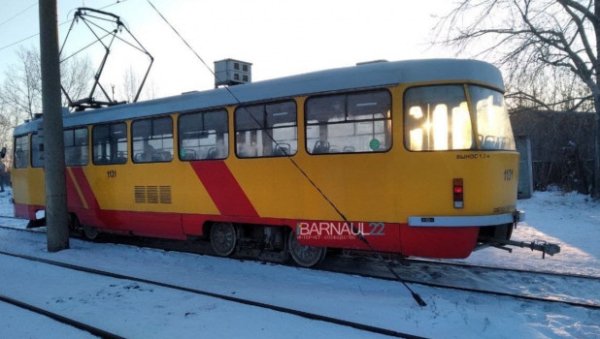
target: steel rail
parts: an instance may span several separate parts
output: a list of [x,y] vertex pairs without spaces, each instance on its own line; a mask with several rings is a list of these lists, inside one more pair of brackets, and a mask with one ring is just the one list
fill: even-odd
[[83,331],[89,332],[91,334],[101,338],[112,339],[120,339],[124,337],[82,322],[77,321],[45,309],[43,309],[25,302],[8,297],[4,295],[0,295],[0,301],[7,303],[25,310],[45,316],[54,320],[60,323],[65,324]]
[[[531,301],[553,303],[596,310],[600,309],[600,304],[579,302],[534,296],[507,292],[488,290],[477,288],[430,282],[419,279],[406,278],[404,280],[408,283],[437,288],[456,290],[467,292],[508,297]],[[335,273],[354,275],[391,281],[398,281],[383,267],[376,267],[382,264],[378,261],[369,262],[370,268],[378,268],[383,271],[374,273],[354,265],[347,267],[340,265],[342,259],[336,257],[330,265],[320,265],[312,269]],[[431,261],[409,259],[411,260],[405,260],[408,264],[413,263],[425,264],[429,265],[452,266],[461,267],[468,270],[470,265],[477,269],[482,269],[502,271],[510,271],[522,274],[536,274],[553,276],[560,278],[571,279],[575,278],[600,280],[600,278],[592,276],[578,275],[548,272],[529,271],[516,269],[479,266],[466,264],[442,263]],[[127,244],[134,246],[139,246],[142,242],[144,247],[147,247],[172,250],[182,252],[207,255],[211,255],[211,252],[204,250],[199,251],[199,247],[196,247],[192,250],[180,241],[175,242],[166,240],[143,241],[147,238],[131,237],[125,237],[116,235],[115,237],[128,239]],[[8,227],[0,226],[0,228],[12,229],[26,232],[39,233],[28,229],[19,229]],[[235,259],[247,259],[245,258],[232,258]]]
[[180,286],[168,283],[116,273],[108,271],[91,268],[32,256],[0,251],[0,255],[8,256],[59,267],[76,271],[98,275],[112,278],[132,281],[205,296],[245,305],[261,308],[304,318],[356,329],[371,333],[384,335],[392,337],[415,339],[423,337],[388,329],[351,321],[318,314],[282,306],[275,305],[214,292],[198,289]]

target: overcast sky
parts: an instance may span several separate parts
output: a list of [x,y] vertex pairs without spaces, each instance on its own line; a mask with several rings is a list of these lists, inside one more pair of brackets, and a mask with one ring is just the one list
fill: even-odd
[[[310,0],[298,1],[266,0],[151,0],[155,5],[211,67],[216,59],[233,58],[253,63],[253,80],[256,81],[328,68],[348,66],[363,61],[380,59],[395,60],[421,58],[454,57],[453,52],[442,48],[429,46],[433,36],[432,29],[437,21],[436,17],[446,13],[452,8],[452,0],[401,1],[397,0]],[[213,76],[181,41],[145,0],[121,0],[119,4],[105,8],[120,17],[143,45],[156,58],[150,80],[159,96],[172,95],[187,91],[211,89],[214,85]],[[39,45],[39,35],[12,46],[8,46],[39,32],[37,1],[26,0],[20,1],[0,0],[0,78],[10,65],[18,63],[16,52],[20,46],[29,47]],[[115,44],[105,76],[113,82],[122,82],[124,72],[131,67],[140,74],[145,61],[140,54],[133,55],[131,48]],[[114,4],[117,0],[58,0],[59,12],[59,35],[62,42],[71,23],[74,9],[81,6],[99,8]],[[92,41],[86,28],[80,22],[75,28],[67,45],[72,48]],[[96,65],[100,60],[96,50],[90,50],[90,60]]]

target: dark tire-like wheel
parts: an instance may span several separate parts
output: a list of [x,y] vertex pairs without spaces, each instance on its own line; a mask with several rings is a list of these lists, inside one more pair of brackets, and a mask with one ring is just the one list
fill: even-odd
[[234,225],[230,223],[215,223],[211,226],[210,233],[210,240],[211,246],[213,250],[217,255],[225,257],[231,255],[235,251],[237,243],[237,234],[236,229]]
[[84,237],[88,240],[93,241],[97,239],[100,232],[94,227],[83,225],[82,228]]
[[327,251],[325,247],[306,246],[299,243],[296,236],[296,232],[292,231],[289,235],[288,240],[288,248],[289,252],[293,259],[296,264],[303,267],[312,267],[318,264],[325,258]]

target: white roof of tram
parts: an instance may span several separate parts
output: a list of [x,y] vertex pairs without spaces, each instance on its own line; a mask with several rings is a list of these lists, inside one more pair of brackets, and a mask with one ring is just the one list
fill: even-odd
[[[67,127],[150,116],[159,114],[216,108],[235,104],[281,99],[295,96],[358,89],[382,87],[401,83],[444,82],[472,82],[484,84],[504,91],[504,85],[500,71],[490,63],[474,60],[450,59],[428,59],[426,60],[411,60],[391,62],[380,62],[368,63],[355,66],[314,72],[234,86],[227,88],[220,88],[204,91],[192,92],[170,97],[73,113],[64,116],[64,126]],[[40,128],[41,118],[32,122],[18,126],[15,130],[15,136]]]

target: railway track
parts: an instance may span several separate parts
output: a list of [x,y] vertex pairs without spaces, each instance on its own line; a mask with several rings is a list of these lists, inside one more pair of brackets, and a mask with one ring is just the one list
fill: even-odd
[[485,270],[492,269],[497,271],[501,271],[523,273],[527,273],[546,274],[554,276],[564,277],[569,278],[596,279],[600,279],[600,276],[592,276],[580,274],[572,273],[566,273],[547,271],[541,270],[537,271],[533,271],[523,269],[503,267],[498,267],[481,265],[469,264],[457,262],[447,262],[430,260],[410,259],[405,260],[410,264],[433,264],[442,266],[463,267],[474,270],[479,269]]
[[[8,256],[25,260],[54,266],[91,274],[99,275],[105,277],[131,281],[184,292],[215,298],[226,301],[260,308],[317,321],[320,321],[341,326],[348,327],[370,333],[401,338],[422,338],[422,337],[384,328],[346,320],[277,305],[252,300],[195,288],[185,287],[174,284],[168,283],[102,270],[42,258],[3,251],[0,251],[0,255]],[[52,314],[59,319],[67,319],[58,315]],[[113,338],[111,333],[108,337]],[[37,311],[44,311],[37,309]]]
[[50,311],[38,307],[31,304],[8,297],[4,295],[0,295],[0,301],[17,307],[52,319],[55,321],[89,333],[98,337],[108,339],[119,339],[123,337],[88,324],[80,322]]
[[[408,283],[432,287],[505,297],[537,302],[564,304],[568,306],[579,307],[595,310],[600,309],[600,297],[577,295],[578,286],[586,285],[586,289],[590,290],[589,284],[597,285],[596,290],[600,290],[600,277],[548,272],[540,272],[506,268],[479,266],[457,263],[442,262],[419,260],[404,260],[400,263],[393,262],[394,270]],[[359,256],[351,257],[339,255],[330,257],[315,269],[337,273],[341,273],[388,280],[397,280],[389,271],[384,263],[368,256]],[[117,236],[105,237],[106,242],[126,243],[131,245],[149,247],[190,253],[205,254],[211,254],[209,243],[202,245],[197,243]],[[491,285],[495,288],[480,288]],[[21,229],[20,231],[30,232],[30,230]]]
[[[586,285],[586,289],[590,291],[590,284],[597,285],[596,291],[600,289],[600,277],[544,272],[527,271],[515,269],[479,266],[462,264],[444,263],[416,260],[406,260],[404,264],[396,264],[394,268],[399,275],[408,283],[438,288],[450,289],[519,299],[538,302],[561,304],[595,310],[600,310],[600,297],[577,295],[578,286]],[[350,258],[336,258],[336,261],[324,262],[320,268],[332,272],[343,273],[388,280],[397,280],[381,261]],[[490,286],[489,282],[494,282],[493,288],[484,289],[478,286]]]

